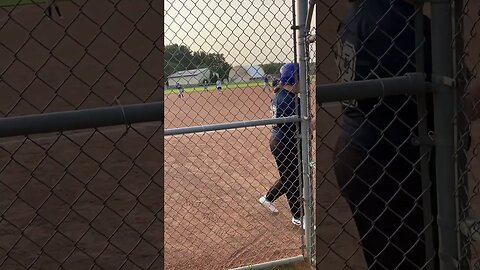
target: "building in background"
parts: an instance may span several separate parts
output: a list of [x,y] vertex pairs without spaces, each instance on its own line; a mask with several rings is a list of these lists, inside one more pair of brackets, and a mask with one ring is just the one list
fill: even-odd
[[180,84],[185,86],[190,85],[203,85],[203,84],[205,80],[210,81],[211,71],[207,68],[201,68],[203,69],[198,69],[178,71],[172,74],[167,78],[169,86],[173,86],[177,83],[181,83]]
[[243,65],[239,66],[236,66],[231,69],[229,73],[229,83],[237,83],[248,82],[254,80],[263,80],[265,73],[263,69],[258,65]]

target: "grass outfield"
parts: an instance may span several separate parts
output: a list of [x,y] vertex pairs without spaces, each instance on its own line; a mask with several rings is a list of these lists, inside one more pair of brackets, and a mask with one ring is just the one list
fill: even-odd
[[[229,84],[222,84],[222,91],[230,89],[241,88],[253,87],[257,87],[259,86],[263,87],[263,82],[247,82],[249,83]],[[184,87],[185,93],[195,92],[212,91],[216,91],[216,89],[215,85],[209,85],[206,91],[203,86],[188,87]],[[178,90],[176,88],[172,89],[165,90],[165,95],[178,94]]]
[[[254,82],[249,82],[234,84],[223,84],[222,87],[222,91],[225,90],[238,88],[257,87],[263,87],[265,82],[261,81],[252,81]],[[203,86],[188,87],[184,87],[185,93],[195,92],[210,91],[216,91],[216,89],[215,85],[209,85],[206,91]],[[175,88],[172,88],[165,90],[165,95],[178,94],[178,90]],[[315,81],[315,76],[311,76],[311,81]]]

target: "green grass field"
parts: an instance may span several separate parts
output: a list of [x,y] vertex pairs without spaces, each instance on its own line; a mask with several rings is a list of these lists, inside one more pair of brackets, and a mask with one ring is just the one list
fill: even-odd
[[[238,88],[255,87],[259,86],[263,87],[263,82],[256,81],[254,82],[250,82],[234,84],[223,84],[222,87],[222,91],[226,91],[225,90]],[[210,91],[216,91],[216,89],[215,85],[209,85],[206,91],[203,86],[188,87],[184,87],[185,93],[197,92]],[[178,94],[178,90],[176,88],[172,89],[165,90],[165,95]]]
[[[223,84],[222,87],[222,91],[230,89],[240,88],[253,87],[259,87],[257,86],[263,87],[263,81],[253,81],[251,82],[240,83],[230,84]],[[196,86],[194,87],[184,87],[185,93],[197,92],[201,92],[205,90],[203,86]],[[165,90],[165,95],[178,94],[178,90],[175,88],[172,88]],[[212,91],[216,91],[216,89],[215,85],[209,85],[206,91]],[[314,75],[310,75],[310,80],[312,81],[316,80]]]

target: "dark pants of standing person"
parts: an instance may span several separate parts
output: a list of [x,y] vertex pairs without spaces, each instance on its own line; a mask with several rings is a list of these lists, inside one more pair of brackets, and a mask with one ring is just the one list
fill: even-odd
[[[417,149],[410,145],[397,148],[385,141],[380,143],[368,153],[346,145],[348,142],[341,137],[337,143],[335,154],[335,172],[343,197],[347,200],[360,236],[360,240],[368,267],[372,270],[380,269],[385,270],[403,270],[422,269],[427,263],[425,249],[425,228],[422,207],[422,184],[418,166],[419,155]],[[428,262],[433,264],[431,257]],[[433,223],[428,226],[435,226]]]
[[276,138],[271,138],[270,143],[270,148],[276,162],[280,177],[272,187],[268,191],[266,197],[268,201],[273,202],[278,198],[284,194],[286,195],[293,218],[299,219],[302,217],[300,191],[300,172],[298,155],[297,140],[293,138],[280,140]]

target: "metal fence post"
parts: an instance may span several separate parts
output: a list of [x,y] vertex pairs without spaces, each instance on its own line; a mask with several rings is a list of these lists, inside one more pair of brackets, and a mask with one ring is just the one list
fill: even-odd
[[297,12],[297,24],[299,31],[297,39],[297,50],[300,69],[299,73],[300,85],[300,96],[301,138],[301,149],[303,188],[303,194],[305,206],[305,210],[304,214],[305,218],[305,229],[307,257],[310,263],[312,259],[312,250],[313,246],[311,234],[312,227],[312,196],[310,180],[310,165],[308,152],[310,148],[310,134],[309,125],[310,121],[308,107],[307,82],[306,47],[306,22],[308,10],[308,0],[296,0]]
[[[426,228],[425,238],[426,254],[427,258],[433,258],[435,250],[434,245],[434,240],[433,236],[436,232],[435,224],[433,222],[432,200],[431,193],[435,192],[432,188],[432,184],[430,172],[430,162],[432,147],[426,143],[429,140],[428,135],[428,128],[427,124],[428,120],[427,101],[425,93],[417,95],[417,107],[419,119],[418,129],[420,145],[420,171],[422,182],[423,199],[424,217],[424,225]],[[417,13],[415,17],[415,37],[416,49],[415,60],[417,72],[425,72],[425,45],[424,24],[423,2],[416,2]],[[435,261],[433,264],[429,263],[426,269],[434,269],[435,265]]]
[[449,0],[432,0],[432,63],[433,67],[432,72],[432,79],[435,88],[434,95],[434,114],[436,149],[436,165],[438,220],[439,244],[439,253],[440,269],[457,269],[457,254],[456,213],[456,202],[454,194],[455,188],[454,145],[454,140],[452,124],[454,113],[454,97],[452,80],[453,75],[452,34],[451,8]]

